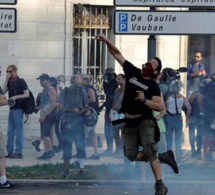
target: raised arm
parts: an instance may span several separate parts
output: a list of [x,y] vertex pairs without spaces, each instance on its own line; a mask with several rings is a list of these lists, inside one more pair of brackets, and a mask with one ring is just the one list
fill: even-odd
[[106,43],[108,50],[114,58],[118,61],[121,66],[123,66],[124,62],[125,62],[125,58],[123,57],[121,53],[115,45],[103,34],[98,34],[100,35],[96,35],[96,40],[102,41]]
[[5,82],[4,83],[2,89],[3,94],[5,94],[8,90],[7,86],[10,76],[10,75],[11,74],[7,73]]
[[56,91],[53,87],[52,89],[50,89],[48,93],[50,100],[50,105],[47,109],[44,115],[47,116],[48,115],[53,111],[57,104],[56,105],[56,100],[57,94],[56,96]]

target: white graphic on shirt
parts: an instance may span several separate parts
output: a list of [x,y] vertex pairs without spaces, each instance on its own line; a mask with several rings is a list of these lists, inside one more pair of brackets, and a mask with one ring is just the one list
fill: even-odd
[[147,88],[149,87],[137,81],[137,78],[134,77],[130,79],[129,82],[133,84],[138,86],[143,89],[145,90],[149,89]]

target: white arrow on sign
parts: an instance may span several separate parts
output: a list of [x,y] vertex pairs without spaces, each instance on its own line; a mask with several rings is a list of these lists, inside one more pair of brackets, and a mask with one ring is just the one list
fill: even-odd
[[131,6],[136,7],[134,6],[149,7],[186,7],[215,7],[215,0],[114,0],[114,4],[117,6]]
[[178,11],[135,11],[122,10],[116,11],[114,15],[115,19],[114,30],[115,34],[139,34],[143,35],[144,34],[149,35],[147,34],[168,35],[193,35],[198,34],[211,35],[215,34],[215,12],[211,12],[207,11],[203,12]]

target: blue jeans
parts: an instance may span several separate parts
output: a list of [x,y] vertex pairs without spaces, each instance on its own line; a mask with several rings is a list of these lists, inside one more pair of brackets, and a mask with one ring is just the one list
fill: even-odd
[[196,151],[195,148],[195,129],[197,133],[197,141],[196,139],[197,146],[197,153],[200,154],[201,152],[203,137],[203,132],[204,128],[203,121],[203,117],[198,115],[194,115],[193,117],[191,114],[190,118],[189,129],[189,139],[191,147],[192,152],[195,152]]
[[70,160],[72,157],[72,143],[74,142],[76,147],[77,153],[77,158],[81,159],[86,158],[85,139],[84,127],[82,118],[80,116],[76,117],[74,116],[70,118],[72,119],[66,118],[68,119],[63,119],[61,126],[61,144],[63,151],[63,159],[66,160]]
[[7,143],[7,150],[10,154],[14,153],[14,140],[15,142],[15,147],[16,145],[15,152],[17,154],[18,154],[22,153],[23,147],[23,110],[21,109],[15,109],[9,111],[8,125],[7,136],[8,136]]
[[176,115],[170,116],[172,115],[168,115],[164,117],[166,129],[166,133],[167,149],[168,150],[172,149],[173,136],[173,132],[175,132],[175,148],[176,158],[180,163],[181,155],[181,149],[182,131],[182,119],[181,115]]
[[111,134],[115,141],[117,151],[118,149],[119,151],[122,147],[122,142],[121,144],[122,140],[122,139],[120,135],[120,132],[124,126],[124,124],[120,124],[112,126],[112,130]]
[[112,152],[113,148],[113,142],[112,127],[111,122],[109,117],[110,113],[111,107],[106,107],[105,114],[105,123],[104,132],[107,145],[107,150],[111,152]]

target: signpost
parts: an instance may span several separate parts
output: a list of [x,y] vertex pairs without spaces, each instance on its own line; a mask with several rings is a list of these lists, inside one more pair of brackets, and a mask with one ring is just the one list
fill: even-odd
[[138,6],[145,7],[215,7],[215,0],[114,0],[114,4],[117,6],[127,6],[134,7]]
[[13,4],[13,5],[17,4],[17,0],[0,0],[0,4]]
[[[151,35],[149,34],[158,35],[197,35],[201,34],[208,35],[215,35],[215,29],[214,31],[215,25],[215,12],[200,12],[178,11],[127,11],[129,10],[124,11],[120,10],[121,11],[115,11],[115,21],[114,30],[115,34],[130,34]],[[195,22],[198,22],[198,25],[195,25]]]
[[16,24],[17,18],[16,9],[14,8],[0,8],[0,32],[16,32]]

